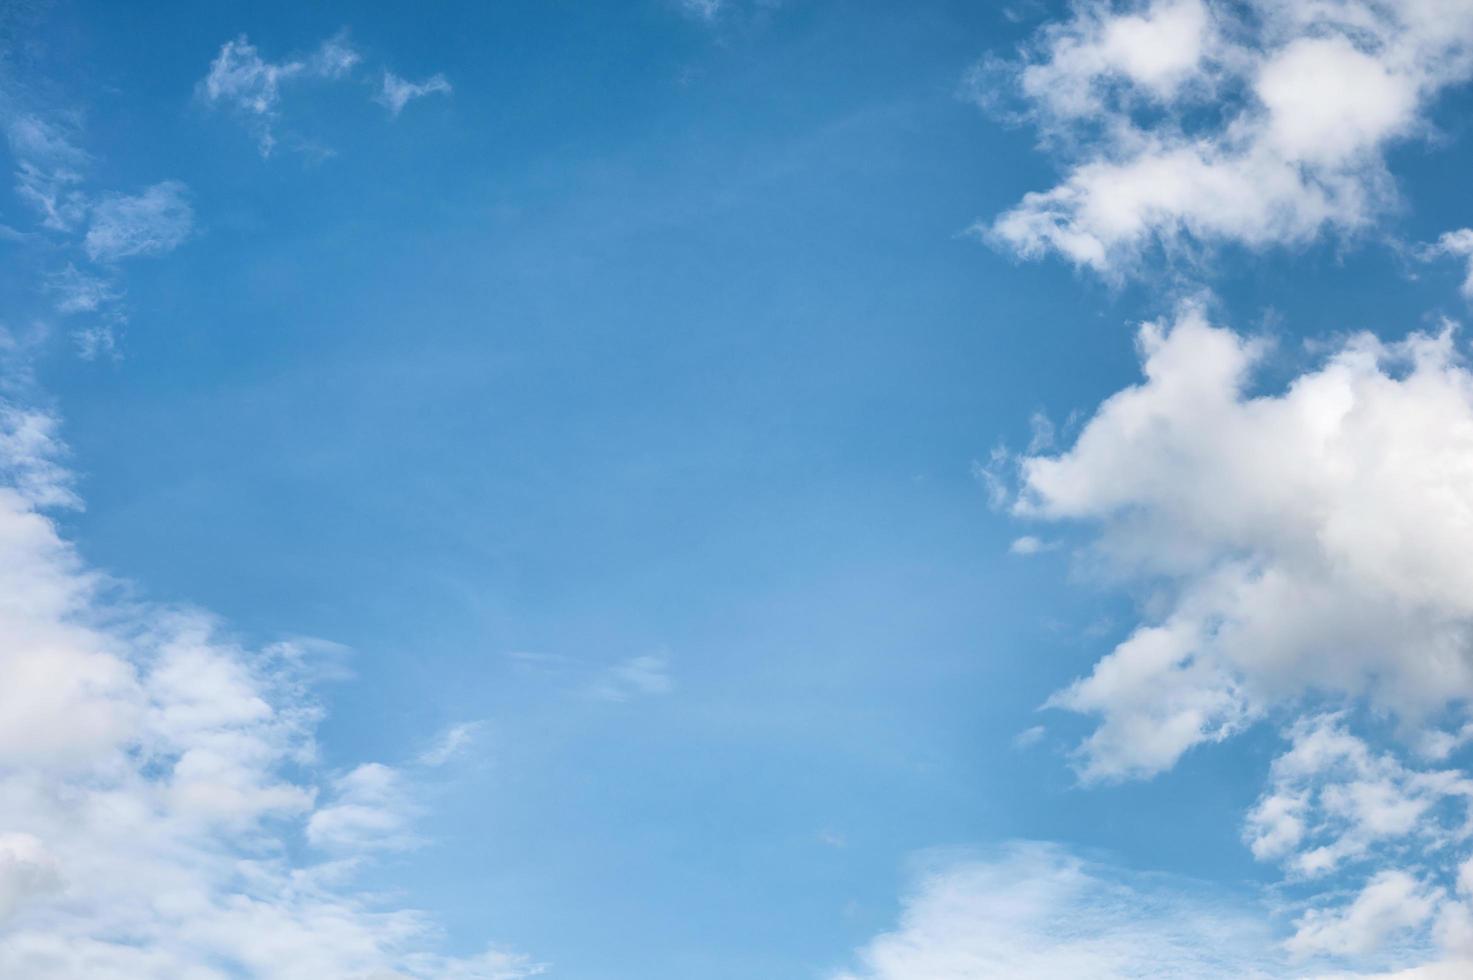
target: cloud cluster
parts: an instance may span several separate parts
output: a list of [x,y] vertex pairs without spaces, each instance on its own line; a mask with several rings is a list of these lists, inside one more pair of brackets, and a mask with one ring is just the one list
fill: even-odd
[[[1473,76],[1473,6],[1456,0],[1321,0],[1288,4],[1273,0],[1152,0],[1146,4],[1085,0],[1068,21],[1047,27],[1005,77],[1048,142],[1072,160],[1060,184],[1034,193],[978,231],[1025,258],[1054,253],[1112,279],[1131,273],[1156,246],[1176,255],[1227,242],[1255,248],[1306,243],[1327,230],[1353,232],[1366,228],[1396,201],[1395,186],[1384,161],[1391,143],[1428,131],[1427,110],[1439,93]],[[980,72],[974,87],[983,100],[996,101],[995,72]]]
[[1024,457],[1016,513],[1037,520],[1085,522],[1099,531],[1092,550],[1103,571],[1148,591],[1152,615],[1087,675],[1054,697],[1053,705],[1100,716],[1100,725],[1082,747],[1082,773],[1090,780],[1142,776],[1165,770],[1193,745],[1226,737],[1273,706],[1309,695],[1362,696],[1414,726],[1473,693],[1473,570],[1465,559],[1473,547],[1473,375],[1463,362],[1450,329],[1389,344],[1363,334],[1334,343],[1321,364],[1293,379],[1282,391],[1254,393],[1254,373],[1266,344],[1209,324],[1199,308],[1187,307],[1172,324],[1148,323],[1139,334],[1145,380],[1106,399],[1069,448],[1057,454]]
[[71,254],[64,265],[46,275],[42,284],[58,314],[83,318],[84,325],[73,334],[85,359],[116,351],[115,331],[127,320],[117,263],[123,259],[166,254],[183,244],[193,232],[194,214],[188,189],[180,180],[162,180],[134,194],[92,191],[87,184],[91,157],[76,145],[76,130],[41,114],[15,111],[3,119],[6,138],[15,166],[16,195],[35,212],[37,223],[52,249]]
[[311,648],[289,643],[252,651],[229,640],[208,614],[130,602],[63,538],[45,508],[76,504],[50,415],[8,403],[0,405],[0,671],[7,680],[0,692],[0,975],[48,980],[79,977],[223,980],[227,977],[511,980],[541,972],[526,959],[495,949],[464,960],[437,955],[433,923],[417,911],[384,907],[351,887],[353,871],[374,847],[407,845],[414,808],[411,777],[405,772],[372,762],[332,779],[316,769],[313,732],[319,713],[309,690]]

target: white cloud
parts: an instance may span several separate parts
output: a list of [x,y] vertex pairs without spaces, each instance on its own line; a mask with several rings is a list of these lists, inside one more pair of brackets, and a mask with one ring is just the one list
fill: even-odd
[[1238,980],[1288,975],[1262,913],[1250,906],[1164,877],[1134,875],[1083,861],[1058,848],[1040,844],[1016,844],[994,857],[948,861],[927,872],[903,902],[899,927],[870,941],[856,956],[857,967],[834,975],[834,980],[974,980],[993,977],[1014,980],[1150,980]]
[[1473,7],[1458,0],[1327,0],[1298,4],[1259,0],[1240,5],[1213,0],[1156,0],[1146,4],[1092,0],[1076,5],[1071,20],[1047,27],[1011,79],[1048,142],[1074,158],[1061,184],[1032,194],[980,231],[1025,258],[1053,252],[1113,279],[1134,270],[1154,245],[1177,254],[1224,241],[1254,247],[1302,244],[1330,229],[1353,233],[1375,221],[1397,197],[1383,156],[1390,143],[1427,130],[1426,109],[1441,91],[1473,75]]
[[1044,541],[1032,535],[1025,535],[1015,539],[1009,546],[1009,552],[1014,555],[1028,557],[1050,550],[1056,546],[1052,543]]
[[1450,256],[1463,259],[1468,267],[1461,288],[1462,296],[1473,301],[1473,229],[1464,228],[1444,233],[1435,244],[1422,250],[1421,256],[1425,261],[1442,256]]
[[206,104],[222,106],[236,113],[255,135],[262,156],[270,156],[276,145],[275,124],[278,119],[282,85],[300,79],[336,80],[346,77],[362,58],[348,42],[344,33],[327,38],[311,56],[280,62],[267,62],[245,35],[224,43],[198,88],[199,96]]
[[669,694],[674,688],[674,682],[669,676],[667,659],[660,655],[642,655],[627,659],[604,670],[589,689],[592,697],[613,701],[626,701],[636,697]]
[[1290,727],[1291,748],[1273,762],[1270,785],[1247,818],[1246,834],[1255,858],[1280,862],[1296,877],[1314,878],[1336,871],[1348,862],[1377,861],[1404,853],[1411,842],[1423,857],[1433,856],[1466,839],[1473,830],[1473,781],[1460,771],[1410,768],[1389,751],[1374,752],[1364,739],[1352,734],[1341,715],[1331,714],[1300,719]]
[[1442,896],[1405,872],[1393,869],[1376,874],[1346,907],[1329,910],[1312,910],[1301,919],[1298,930],[1287,944],[1290,951],[1301,954],[1319,953],[1342,957],[1363,956],[1380,948],[1388,938],[1398,932],[1420,928],[1432,918]]
[[167,180],[156,184],[133,196],[115,194],[102,197],[92,209],[91,222],[83,242],[84,249],[94,262],[112,262],[123,258],[163,254],[179,246],[189,236],[193,223],[193,212],[187,188],[179,181]]
[[452,86],[443,74],[435,74],[420,82],[411,82],[389,71],[384,71],[381,92],[374,100],[387,108],[392,116],[398,116],[409,101],[435,93],[449,95],[452,91]]
[[74,264],[68,264],[64,269],[50,276],[46,281],[46,288],[57,297],[55,304],[56,311],[65,314],[94,313],[118,299],[120,295],[110,280],[78,270]]
[[1207,324],[1199,309],[1187,308],[1173,325],[1147,324],[1140,333],[1146,380],[1105,400],[1066,452],[1022,459],[1018,514],[1038,519],[1084,521],[1100,529],[1093,553],[1103,569],[1156,595],[1150,617],[1085,677],[1054,697],[1053,705],[1098,715],[1102,722],[1082,748],[1086,778],[1145,776],[1169,767],[1193,744],[1225,738],[1275,704],[1312,692],[1362,695],[1414,725],[1448,704],[1473,695],[1473,571],[1464,558],[1473,548],[1473,376],[1462,363],[1450,330],[1389,345],[1364,334],[1341,341],[1320,366],[1297,377],[1281,393],[1249,393],[1265,344]]
[[1013,737],[1012,744],[1015,749],[1024,750],[1032,747],[1041,742],[1048,732],[1044,725],[1036,725],[1023,730]]
[[[4,403],[0,408],[0,674],[0,917],[0,975],[47,980],[87,977],[150,980],[260,978],[314,980],[321,977],[516,978],[540,972],[534,963],[496,949],[464,961],[435,954],[436,927],[425,915],[354,892],[350,876],[367,849],[406,842],[415,805],[412,783],[390,768],[369,763],[321,786],[315,774],[313,733],[319,713],[306,685],[308,650],[288,643],[253,651],[236,644],[204,613],[124,601],[106,577],[87,565],[42,508],[75,502],[55,437],[56,421],[46,414]],[[296,858],[301,840],[333,849],[334,860],[318,862]]]
[[409,825],[417,809],[408,796],[402,775],[393,768],[377,763],[366,763],[333,781],[331,802],[318,807],[308,820],[306,834],[308,841],[316,846],[337,851],[362,851],[376,849],[399,849],[413,846],[419,842],[410,832]]
[[429,748],[420,754],[418,760],[421,765],[436,767],[444,765],[467,750],[476,740],[485,726],[485,722],[476,721],[455,724],[446,729]]
[[42,227],[55,231],[68,231],[83,221],[89,202],[80,188],[88,158],[75,144],[73,135],[64,127],[31,114],[20,113],[11,117],[5,126],[7,141],[16,166],[16,194],[40,215]]

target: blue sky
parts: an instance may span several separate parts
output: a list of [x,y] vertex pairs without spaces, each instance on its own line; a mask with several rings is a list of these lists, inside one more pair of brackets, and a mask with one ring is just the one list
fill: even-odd
[[0,870],[0,971],[24,976],[940,980],[979,977],[1455,977],[1473,961],[1467,753],[1473,622],[1460,556],[1473,535],[1473,384],[1453,322],[1467,316],[1473,6],[1464,1],[840,4],[814,0],[636,0],[631,3],[454,5],[13,3],[0,14],[0,98],[11,177],[0,199],[0,636],[11,693],[1,697]]

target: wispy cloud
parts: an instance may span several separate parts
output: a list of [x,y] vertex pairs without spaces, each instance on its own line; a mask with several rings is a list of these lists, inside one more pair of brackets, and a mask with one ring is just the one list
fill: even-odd
[[93,261],[108,263],[129,257],[157,255],[173,250],[186,240],[192,230],[194,214],[187,188],[180,181],[168,180],[156,184],[135,195],[110,194],[100,198],[92,208],[90,224],[83,241],[84,250]]
[[1454,257],[1462,260],[1466,268],[1465,276],[1461,286],[1462,295],[1467,299],[1473,300],[1473,229],[1464,228],[1447,232],[1440,236],[1437,242],[1420,250],[1419,257],[1425,261],[1429,261],[1443,257]]
[[669,658],[663,654],[638,655],[614,662],[602,664],[561,654],[521,651],[515,651],[506,656],[528,671],[560,677],[570,690],[595,700],[622,702],[644,697],[667,695],[675,690],[675,683],[669,672]]
[[16,168],[16,195],[34,209],[39,227],[30,233],[10,230],[9,237],[58,264],[40,278],[41,292],[50,295],[55,312],[82,321],[72,331],[78,354],[85,360],[118,353],[117,331],[127,320],[120,280],[113,266],[120,259],[160,255],[177,247],[189,237],[194,221],[189,191],[181,181],[163,180],[134,195],[96,191],[89,188],[88,173],[93,161],[76,143],[82,137],[79,128],[56,120],[70,118],[66,112],[19,111],[8,105],[0,107],[0,114]]
[[668,672],[668,659],[661,655],[644,655],[630,658],[602,670],[595,678],[588,689],[590,695],[599,699],[613,701],[626,701],[641,697],[664,695],[674,690],[674,682]]
[[452,725],[439,735],[435,741],[418,756],[418,762],[422,765],[433,767],[443,766],[469,749],[476,741],[485,728],[485,723],[480,720]]
[[857,952],[855,968],[834,973],[830,980],[967,980],[984,977],[1050,980],[1087,977],[1096,980],[1249,980],[1292,975],[1260,908],[1241,899],[1208,891],[1199,884],[1160,876],[1140,875],[1078,858],[1062,848],[1038,843],[1017,843],[988,856],[935,856],[905,900],[896,930],[876,937]]
[[305,57],[276,62],[267,61],[244,34],[223,45],[198,88],[199,97],[207,104],[232,111],[256,137],[261,156],[270,156],[277,144],[276,128],[282,89],[289,83],[302,80],[337,80],[347,77],[361,60],[359,53],[350,45],[345,34],[340,32],[324,41],[313,53]]
[[411,82],[390,71],[384,71],[382,79],[382,89],[374,99],[389,110],[391,116],[397,117],[407,104],[412,100],[433,94],[449,95],[452,91],[452,86],[443,74],[436,73],[420,82]]

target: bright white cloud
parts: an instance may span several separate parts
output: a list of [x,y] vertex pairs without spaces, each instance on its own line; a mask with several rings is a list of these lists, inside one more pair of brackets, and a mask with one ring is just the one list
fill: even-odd
[[1018,844],[993,858],[946,861],[925,875],[904,902],[898,928],[874,939],[858,952],[854,969],[836,974],[833,980],[972,980],[1007,977],[1011,980],[1152,980],[1247,980],[1288,975],[1263,914],[1245,903],[1207,895],[1185,883],[1092,865],[1050,845]]
[[1467,838],[1473,829],[1473,781],[1460,771],[1411,768],[1389,751],[1374,752],[1365,740],[1353,734],[1339,715],[1321,715],[1298,720],[1289,731],[1291,747],[1273,763],[1269,788],[1247,818],[1247,837],[1256,858],[1281,862],[1297,877],[1314,878],[1339,870],[1345,863],[1384,858],[1388,849],[1402,852],[1413,841],[1421,854],[1433,854]]
[[1146,4],[1092,0],[1076,5],[1072,19],[1046,28],[1012,80],[1051,145],[1068,149],[1074,161],[1057,187],[1031,194],[980,231],[1025,258],[1055,253],[1113,279],[1133,270],[1154,245],[1174,254],[1223,241],[1258,247],[1306,243],[1330,228],[1351,233],[1373,222],[1397,197],[1383,157],[1390,143],[1426,129],[1425,111],[1440,92],[1473,76],[1473,6],[1459,0],[1329,0],[1292,4],[1263,0],[1234,5],[1220,0],[1155,0]]
[[449,95],[452,91],[452,86],[443,74],[435,74],[420,82],[412,82],[386,70],[383,75],[381,91],[375,100],[388,109],[391,115],[397,117],[406,105],[412,100],[432,94],[442,94]]
[[109,195],[102,198],[92,208],[91,221],[83,242],[84,249],[94,262],[111,262],[124,258],[161,254],[172,250],[184,242],[192,230],[193,212],[187,188],[181,182],[169,180],[153,185],[137,195]]
[[1093,552],[1103,570],[1152,592],[1151,616],[1089,673],[1053,698],[1052,705],[1099,716],[1101,723],[1081,748],[1083,776],[1094,780],[1147,775],[1167,769],[1190,747],[1230,735],[1274,705],[1313,692],[1364,696],[1412,726],[1473,691],[1473,492],[1473,376],[1462,361],[1451,330],[1388,344],[1362,334],[1337,343],[1323,363],[1275,393],[1252,393],[1253,373],[1266,345],[1207,323],[1199,309],[1187,308],[1173,324],[1147,324],[1139,333],[1146,380],[1105,400],[1067,451],[1023,458],[1017,514],[1038,519],[1088,522],[1100,532]]
[[[315,777],[313,731],[319,714],[306,685],[305,647],[285,644],[254,652],[231,641],[207,614],[122,601],[105,576],[88,567],[43,508],[75,503],[51,415],[4,403],[0,408],[0,674],[0,933],[0,975],[46,980],[86,977],[122,980],[384,978],[511,980],[541,972],[533,962],[500,950],[463,960],[436,955],[434,924],[420,912],[390,907],[352,890],[351,876],[365,849],[405,843],[415,804],[407,776],[383,765],[367,764],[321,786]],[[326,862],[296,859],[302,839],[333,854]]]

